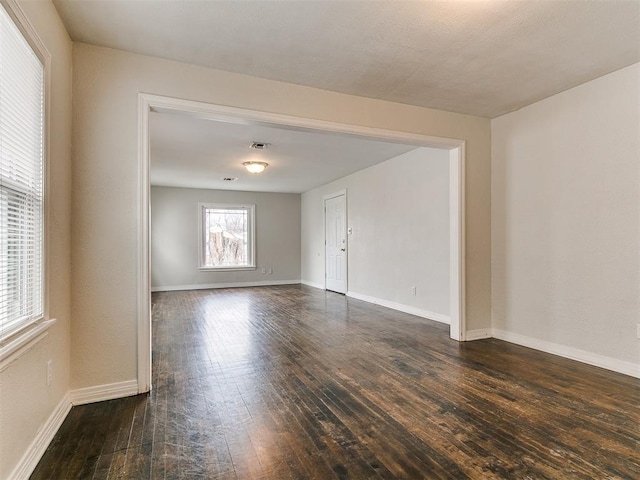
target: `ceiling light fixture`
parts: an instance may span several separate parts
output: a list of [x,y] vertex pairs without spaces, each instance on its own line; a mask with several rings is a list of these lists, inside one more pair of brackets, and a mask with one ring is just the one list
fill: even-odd
[[262,173],[268,165],[269,164],[265,162],[251,161],[247,161],[242,164],[250,173],[257,174]]

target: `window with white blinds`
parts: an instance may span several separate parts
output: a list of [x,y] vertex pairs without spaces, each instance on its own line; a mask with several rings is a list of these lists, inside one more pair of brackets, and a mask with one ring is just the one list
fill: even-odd
[[20,329],[42,317],[44,301],[43,289],[44,215],[43,195],[44,157],[44,66],[2,5],[0,5],[0,341],[14,334]]

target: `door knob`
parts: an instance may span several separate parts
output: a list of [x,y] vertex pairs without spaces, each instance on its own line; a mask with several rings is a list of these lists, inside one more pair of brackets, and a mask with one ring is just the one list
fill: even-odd
[[347,250],[345,248],[341,248],[341,252],[342,250],[343,252]]

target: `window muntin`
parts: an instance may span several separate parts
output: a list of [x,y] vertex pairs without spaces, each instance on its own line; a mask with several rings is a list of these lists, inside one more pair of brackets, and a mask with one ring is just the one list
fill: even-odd
[[44,161],[45,157],[44,138],[44,86],[45,72],[43,63],[38,57],[2,5],[0,5],[0,341],[13,335],[21,329],[44,316]]
[[223,204],[200,204],[200,240],[201,246],[200,269],[255,269],[254,248],[254,225],[255,205]]

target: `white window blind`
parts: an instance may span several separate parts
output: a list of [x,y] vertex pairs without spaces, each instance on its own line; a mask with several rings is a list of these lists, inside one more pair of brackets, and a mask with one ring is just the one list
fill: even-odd
[[44,129],[44,66],[14,23],[4,7],[0,6],[0,341],[43,316],[43,264],[44,230],[43,219]]

